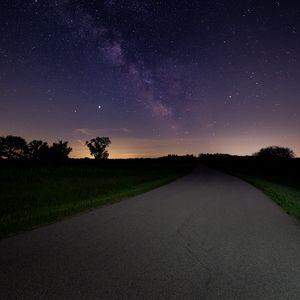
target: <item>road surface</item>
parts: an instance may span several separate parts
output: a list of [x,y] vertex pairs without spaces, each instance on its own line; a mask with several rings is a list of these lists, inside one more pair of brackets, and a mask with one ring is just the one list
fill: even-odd
[[182,299],[300,299],[300,226],[262,193],[248,184],[238,179],[200,166],[194,173],[163,187],[113,205],[98,209],[22,234],[0,241],[0,299]]

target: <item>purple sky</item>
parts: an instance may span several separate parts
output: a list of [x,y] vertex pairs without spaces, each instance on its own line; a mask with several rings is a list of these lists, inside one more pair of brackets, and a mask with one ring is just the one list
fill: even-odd
[[111,157],[159,156],[170,153],[180,154],[210,152],[224,152],[234,154],[251,154],[263,146],[274,145],[289,146],[300,156],[300,56],[300,4],[296,1],[178,1],[148,1],[126,0],[95,1],[63,0],[33,0],[29,1],[3,0],[0,5],[0,135],[20,135],[29,140],[40,139],[52,142],[60,139],[69,141],[73,148],[72,157],[89,156],[84,141],[97,136],[110,136],[112,143],[110,150]]

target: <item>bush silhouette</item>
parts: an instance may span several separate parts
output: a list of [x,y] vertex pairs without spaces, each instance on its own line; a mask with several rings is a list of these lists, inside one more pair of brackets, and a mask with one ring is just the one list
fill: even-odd
[[3,159],[18,159],[25,158],[27,153],[27,144],[25,140],[21,137],[9,135],[5,137],[0,137],[0,158]]
[[90,151],[91,155],[92,155],[98,160],[103,159],[107,159],[109,156],[109,154],[107,150],[106,149],[111,143],[109,137],[96,137],[96,138],[89,140],[91,141],[86,141],[86,145],[87,145]]
[[70,147],[68,147],[68,143],[67,141],[65,142],[60,141],[57,143],[53,143],[53,144],[49,149],[49,158],[52,160],[67,160],[68,158],[68,156],[72,150],[72,148]]
[[44,142],[40,140],[34,140],[29,143],[28,144],[28,158],[32,160],[46,160],[49,156],[49,147],[47,142]]
[[259,152],[254,153],[254,156],[262,157],[267,158],[294,158],[295,156],[295,155],[294,151],[287,147],[274,146],[270,146],[270,147],[263,148],[258,151]]

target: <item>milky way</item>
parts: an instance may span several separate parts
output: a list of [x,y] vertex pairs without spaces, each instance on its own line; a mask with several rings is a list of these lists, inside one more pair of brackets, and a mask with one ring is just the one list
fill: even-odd
[[127,0],[93,1],[66,0],[48,1],[10,1],[1,1],[0,38],[0,135],[12,134],[31,139],[37,138],[51,141],[61,139],[68,140],[74,149],[73,157],[82,157],[88,155],[83,141],[96,136],[110,136],[112,141],[111,150],[112,157],[157,156],[172,153],[228,152],[234,154],[251,154],[260,147],[273,144],[289,146],[300,155],[300,67],[299,62],[300,44],[299,35],[300,5],[295,1],[134,1]]

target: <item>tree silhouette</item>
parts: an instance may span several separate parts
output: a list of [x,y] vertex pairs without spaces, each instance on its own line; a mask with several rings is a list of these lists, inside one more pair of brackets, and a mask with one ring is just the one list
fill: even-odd
[[34,160],[44,160],[48,158],[49,154],[49,147],[47,143],[40,140],[32,140],[28,145],[28,158]]
[[254,153],[254,156],[262,157],[267,158],[294,158],[295,156],[295,154],[293,150],[287,147],[274,146],[270,146],[270,147],[263,148],[258,151],[259,152]]
[[50,153],[50,159],[55,160],[67,160],[68,158],[68,156],[72,150],[72,148],[70,147],[68,147],[68,143],[67,141],[65,142],[60,141],[57,143],[53,143],[53,144],[49,149]]
[[103,159],[107,159],[109,156],[109,154],[107,150],[106,149],[111,143],[109,137],[96,137],[96,138],[89,140],[91,141],[86,141],[86,145],[87,145],[90,151],[91,155],[92,155],[98,160]]
[[16,159],[25,158],[27,151],[27,144],[25,140],[21,137],[9,135],[5,137],[0,137],[0,158],[3,159]]

